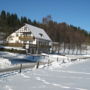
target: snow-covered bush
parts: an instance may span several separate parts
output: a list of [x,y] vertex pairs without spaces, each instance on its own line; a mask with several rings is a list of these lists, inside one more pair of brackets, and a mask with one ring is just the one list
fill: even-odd
[[0,68],[4,68],[10,66],[11,64],[11,63],[8,59],[0,58]]

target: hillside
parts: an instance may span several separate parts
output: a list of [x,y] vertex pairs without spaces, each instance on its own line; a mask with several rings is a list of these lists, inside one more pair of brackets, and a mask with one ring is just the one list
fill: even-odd
[[76,27],[72,25],[69,25],[64,22],[60,23],[56,23],[58,22],[52,20],[51,16],[49,16],[42,18],[42,22],[41,23],[34,20],[33,22],[32,20],[27,18],[28,17],[20,17],[16,15],[18,14],[12,14],[8,12],[4,11],[1,11],[0,16],[0,32],[4,32],[6,34],[5,38],[11,33],[15,31],[21,27],[26,23],[39,27],[43,28],[46,31],[53,41],[63,43],[67,44],[66,43],[72,44],[76,45],[74,44],[78,44],[87,43],[85,42],[90,43],[90,33],[85,30],[80,28],[81,27]]

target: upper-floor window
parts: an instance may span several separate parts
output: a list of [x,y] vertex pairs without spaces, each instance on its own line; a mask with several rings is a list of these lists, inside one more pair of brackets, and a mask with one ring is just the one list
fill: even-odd
[[18,37],[18,33],[16,33],[17,38]]
[[24,30],[27,30],[27,27],[25,25]]

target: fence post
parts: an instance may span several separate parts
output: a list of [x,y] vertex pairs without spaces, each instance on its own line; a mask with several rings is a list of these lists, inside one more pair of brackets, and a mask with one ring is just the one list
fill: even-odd
[[63,63],[65,63],[64,59],[63,58]]
[[21,73],[22,69],[22,64],[20,64],[20,69],[19,73]]
[[34,57],[33,55],[33,59],[34,61]]
[[48,57],[48,67],[50,63],[50,59]]
[[58,56],[57,58],[57,63],[58,61]]
[[39,67],[39,62],[38,60],[36,68],[38,69]]

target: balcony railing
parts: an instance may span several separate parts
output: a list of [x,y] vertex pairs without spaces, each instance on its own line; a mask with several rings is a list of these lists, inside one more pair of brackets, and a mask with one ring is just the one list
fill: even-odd
[[34,39],[34,37],[30,36],[20,36],[19,39],[23,41],[33,41]]

